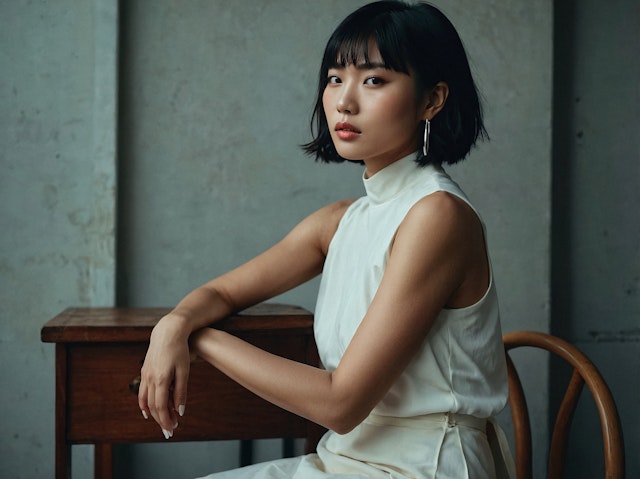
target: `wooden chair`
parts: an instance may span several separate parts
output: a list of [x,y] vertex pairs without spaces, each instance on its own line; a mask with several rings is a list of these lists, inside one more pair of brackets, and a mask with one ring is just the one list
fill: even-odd
[[[601,422],[604,447],[605,475],[606,479],[623,479],[625,474],[624,449],[622,431],[616,406],[609,388],[593,363],[578,348],[559,338],[545,333],[525,331],[507,333],[503,337],[506,351],[525,346],[543,349],[560,357],[573,368],[573,372],[557,414],[551,441],[548,468],[548,479],[561,479],[563,475],[569,432],[573,415],[581,392],[585,383],[593,396]],[[530,479],[532,475],[532,453],[530,421],[524,391],[514,364],[507,353],[507,360],[510,396],[509,401],[514,429],[515,457],[517,479]]]

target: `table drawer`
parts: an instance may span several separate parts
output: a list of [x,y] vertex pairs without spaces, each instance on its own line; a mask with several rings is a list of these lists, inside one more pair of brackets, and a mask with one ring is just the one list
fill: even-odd
[[[67,440],[73,443],[122,442],[149,442],[164,441],[160,428],[152,419],[144,420],[137,405],[137,396],[130,386],[139,375],[148,343],[68,343],[67,347]],[[307,421],[267,402],[235,383],[204,361],[196,361],[191,367],[186,413],[174,433],[173,441],[181,441],[294,436],[303,438],[307,433]],[[298,335],[250,335],[243,338],[264,349],[300,362],[306,362],[311,337]]]

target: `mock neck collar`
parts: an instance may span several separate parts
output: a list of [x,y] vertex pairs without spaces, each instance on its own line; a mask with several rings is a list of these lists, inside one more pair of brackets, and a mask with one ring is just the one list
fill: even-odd
[[402,158],[390,164],[370,177],[366,177],[366,170],[363,174],[363,182],[368,197],[373,204],[378,204],[386,202],[392,199],[402,191],[409,185],[418,180],[417,169],[421,168],[415,161],[416,154],[414,152],[409,155]]

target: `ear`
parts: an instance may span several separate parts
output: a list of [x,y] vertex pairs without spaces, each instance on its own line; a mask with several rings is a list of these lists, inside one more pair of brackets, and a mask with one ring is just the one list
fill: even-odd
[[426,104],[423,113],[422,119],[424,120],[428,119],[431,120],[441,111],[445,104],[448,97],[449,91],[448,85],[444,82],[438,82],[426,95],[425,102]]

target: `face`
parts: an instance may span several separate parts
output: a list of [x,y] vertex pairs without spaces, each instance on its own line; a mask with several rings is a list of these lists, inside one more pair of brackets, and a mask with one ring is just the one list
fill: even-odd
[[323,105],[331,136],[337,151],[344,158],[350,160],[363,160],[367,167],[367,173],[371,175],[401,158],[416,151],[425,115],[425,106],[417,97],[414,79],[409,75],[386,68],[376,47],[369,48],[369,63],[362,62],[355,65],[339,66],[328,71],[328,83],[323,93]]

